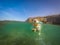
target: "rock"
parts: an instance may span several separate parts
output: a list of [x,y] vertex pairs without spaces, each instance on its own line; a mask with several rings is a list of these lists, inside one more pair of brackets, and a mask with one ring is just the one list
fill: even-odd
[[47,23],[47,19],[44,17],[33,17],[35,18],[31,17],[27,19],[26,22],[28,22],[32,23],[33,19],[38,19],[38,20],[43,22],[46,23]]
[[26,20],[26,22],[28,22],[32,23],[33,18],[34,19],[38,19],[38,20],[43,22],[44,23],[52,24],[56,24],[60,25],[60,14],[58,15],[54,15],[42,17],[31,17]]

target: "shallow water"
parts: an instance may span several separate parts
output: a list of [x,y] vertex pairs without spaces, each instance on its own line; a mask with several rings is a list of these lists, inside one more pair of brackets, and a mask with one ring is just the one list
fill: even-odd
[[32,24],[24,22],[8,22],[10,23],[6,23],[6,24],[2,26],[2,29],[0,24],[0,45],[60,45],[60,26],[47,24],[43,24],[42,26],[41,35],[38,35],[38,32],[32,32],[31,28],[32,29],[33,28]]

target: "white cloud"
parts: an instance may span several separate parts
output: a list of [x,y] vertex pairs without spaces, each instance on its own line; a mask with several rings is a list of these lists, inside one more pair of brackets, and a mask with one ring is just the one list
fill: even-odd
[[21,13],[11,8],[7,9],[9,10],[1,11],[2,12],[1,16],[2,14],[2,18],[0,20],[15,20],[20,21],[24,21],[22,16]]

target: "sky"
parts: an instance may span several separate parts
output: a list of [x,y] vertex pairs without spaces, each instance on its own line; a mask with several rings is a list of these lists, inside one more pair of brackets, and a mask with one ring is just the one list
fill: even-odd
[[58,14],[60,14],[60,0],[0,0],[0,20],[13,20],[20,21],[24,21],[28,18],[31,17],[44,16]]

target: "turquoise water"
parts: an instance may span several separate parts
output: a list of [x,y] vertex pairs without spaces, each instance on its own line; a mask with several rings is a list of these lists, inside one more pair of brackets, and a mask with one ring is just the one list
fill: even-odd
[[38,32],[32,32],[32,26],[33,28],[32,24],[25,22],[7,22],[9,23],[5,23],[2,27],[0,24],[0,45],[60,45],[60,26],[57,25],[45,24],[42,25],[41,35],[38,35]]

